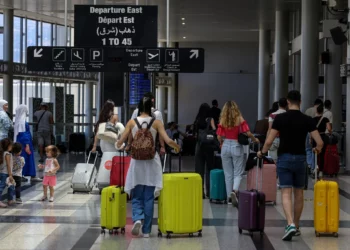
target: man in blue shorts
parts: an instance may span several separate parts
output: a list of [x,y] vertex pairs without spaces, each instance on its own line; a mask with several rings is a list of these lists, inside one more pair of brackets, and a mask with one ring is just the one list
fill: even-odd
[[[277,116],[272,124],[272,128],[261,151],[258,152],[258,157],[266,155],[276,136],[279,134],[280,140],[280,144],[278,151],[277,171],[280,183],[282,198],[282,203],[286,219],[288,223],[285,229],[285,233],[282,239],[287,241],[291,240],[293,236],[300,236],[299,223],[304,204],[303,191],[305,184],[306,174],[305,160],[306,162],[305,142],[307,134],[310,133],[317,145],[314,149],[318,154],[323,146],[323,142],[317,130],[316,125],[312,118],[304,114],[300,110],[301,96],[299,91],[294,90],[289,92],[287,97],[288,107],[288,111]],[[293,214],[292,193],[294,193],[294,217]]]

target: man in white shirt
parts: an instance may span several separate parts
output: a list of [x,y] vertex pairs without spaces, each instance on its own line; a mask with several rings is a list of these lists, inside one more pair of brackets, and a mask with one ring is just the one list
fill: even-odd
[[313,118],[316,116],[316,111],[317,107],[321,104],[323,104],[323,101],[320,99],[316,99],[314,103],[314,106],[309,108],[305,111],[305,114]]
[[[163,117],[162,118],[162,113],[158,110],[154,108],[152,108],[152,115],[155,119],[161,121],[163,125],[164,124]],[[162,139],[159,135],[159,141],[161,146],[160,151],[161,154],[165,154],[165,147],[163,137]],[[145,93],[143,97],[149,98],[152,99],[153,105],[155,101],[155,99],[154,95],[150,92],[146,93]],[[131,117],[131,119],[134,119],[138,117],[139,115],[139,110],[140,109],[136,108],[133,113]],[[132,136],[130,137],[129,138],[128,143],[130,144],[132,140]]]
[[[281,98],[278,103],[279,107],[279,109],[275,112],[269,115],[269,128],[267,133],[267,137],[272,127],[273,122],[276,116],[280,114],[285,113],[288,105],[287,99],[285,98]],[[279,142],[280,142],[279,136],[277,136],[274,140],[272,145],[270,149],[269,150],[269,155],[276,163],[277,161],[277,154],[279,146]]]
[[[333,115],[331,111],[332,105],[331,101],[330,100],[326,100],[324,103],[324,108],[325,106],[323,117],[328,118],[328,119],[330,122],[330,123],[332,127],[333,119]],[[329,133],[328,129],[327,132],[328,133]]]

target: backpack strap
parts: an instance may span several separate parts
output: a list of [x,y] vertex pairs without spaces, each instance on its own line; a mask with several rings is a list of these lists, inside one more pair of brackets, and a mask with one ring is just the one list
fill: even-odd
[[147,127],[148,131],[150,129],[153,124],[155,120],[154,116],[149,123]]
[[142,129],[142,127],[137,118],[134,119],[134,120],[138,128],[138,129]]

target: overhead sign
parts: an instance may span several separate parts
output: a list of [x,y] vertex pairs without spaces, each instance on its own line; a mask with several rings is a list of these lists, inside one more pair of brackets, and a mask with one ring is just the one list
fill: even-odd
[[76,71],[99,72],[112,72],[116,71],[142,73],[160,72],[177,73],[202,73],[204,70],[204,49],[198,48],[96,48],[58,47],[28,47],[27,52],[27,61],[28,70],[35,71]]
[[105,46],[122,47],[132,46],[153,47],[157,47],[158,35],[158,29],[157,25],[158,21],[158,6],[133,6],[111,5],[75,5],[74,18],[74,38],[75,46],[92,46],[101,47]]

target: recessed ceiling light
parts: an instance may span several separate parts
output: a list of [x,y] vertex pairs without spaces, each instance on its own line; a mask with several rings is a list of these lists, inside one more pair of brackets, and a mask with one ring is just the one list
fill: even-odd
[[183,22],[185,19],[186,18],[182,18]]
[[182,25],[185,25],[185,22],[183,22]]
[[184,39],[186,39],[185,35],[183,38]]

